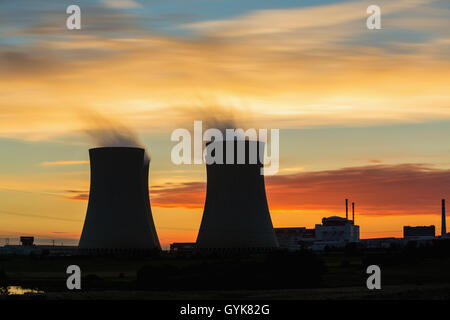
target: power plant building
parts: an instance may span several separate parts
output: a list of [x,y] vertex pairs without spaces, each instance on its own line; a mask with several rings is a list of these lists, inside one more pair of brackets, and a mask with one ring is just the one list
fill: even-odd
[[287,227],[288,228],[274,228],[275,232],[280,248],[289,250],[293,251],[304,248],[308,248],[314,243],[315,239],[315,229],[308,229],[304,227],[295,227],[291,228]]
[[322,219],[322,224],[316,224],[315,228],[316,240],[321,241],[353,242],[359,242],[359,226],[354,225],[353,221],[343,218],[336,216],[325,218]]
[[316,224],[314,229],[308,229],[303,227],[291,228],[276,228],[275,230],[278,241],[280,245],[280,248],[292,251],[307,248],[317,251],[322,251],[326,248],[339,247],[345,247],[348,243],[360,241],[359,226],[355,225],[355,206],[352,202],[352,220],[348,220],[348,201],[346,198],[346,218],[338,217],[339,216],[326,217],[322,219],[322,224]]
[[404,226],[403,235],[404,233],[404,239],[409,241],[410,240],[430,240],[435,238],[435,226],[433,225],[431,226]]
[[345,204],[346,218],[342,218],[337,216],[334,216],[322,219],[322,224],[316,224],[315,229],[316,239],[317,241],[344,244],[348,242],[360,242],[360,235],[359,226],[355,224],[355,204],[356,203],[352,202],[352,220],[348,220],[348,199],[345,199]]
[[88,252],[106,252],[111,253],[118,252],[143,251],[161,248],[156,232],[150,206],[148,183],[149,161],[145,156],[145,150],[141,148],[123,147],[103,147],[89,150],[91,174],[91,181],[88,208],[79,244],[79,248]]

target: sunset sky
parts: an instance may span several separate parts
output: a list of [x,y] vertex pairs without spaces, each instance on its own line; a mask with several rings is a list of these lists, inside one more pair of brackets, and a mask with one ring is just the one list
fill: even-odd
[[[327,215],[345,215],[344,198],[356,202],[356,218],[363,238],[391,236],[401,236],[403,225],[435,225],[440,235],[440,198],[450,198],[450,5],[446,0],[309,1],[305,0],[172,0],[138,1],[0,0],[0,238],[17,238],[21,235],[32,235],[47,243],[52,239],[69,244],[77,243],[83,226],[89,191],[89,165],[88,148],[100,145],[95,135],[115,127],[126,127],[137,135],[151,155],[150,198],[157,231],[163,247],[175,241],[195,241],[200,223],[205,195],[206,171],[204,165],[174,165],[171,161],[171,132],[178,127],[192,130],[194,120],[216,119],[234,122],[238,128],[280,128],[280,172],[266,178],[266,189],[274,227],[312,227]],[[66,30],[66,7],[75,3],[81,7],[81,30]],[[373,3],[381,7],[382,30],[368,30],[366,8]]]

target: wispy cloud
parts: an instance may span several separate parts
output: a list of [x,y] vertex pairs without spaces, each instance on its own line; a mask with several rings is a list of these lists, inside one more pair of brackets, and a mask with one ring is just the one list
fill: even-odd
[[[242,37],[261,34],[289,33],[295,31],[300,28],[315,28],[339,25],[349,22],[356,21],[363,21],[366,16],[366,8],[373,3],[369,1],[350,1],[336,4],[320,5],[293,9],[257,10],[237,18],[208,21],[186,24],[185,27],[216,36],[233,37]],[[389,14],[431,3],[434,0],[405,0],[391,1],[381,0],[376,3],[382,8],[382,14]],[[354,31],[362,30],[359,28]]]
[[202,182],[183,182],[185,183],[152,186],[150,189],[151,201],[153,207],[174,208],[179,207],[192,209],[195,208],[199,208],[203,207],[206,189],[206,184]]
[[[0,136],[28,139],[47,139],[85,129],[84,124],[74,115],[80,107],[92,108],[122,119],[141,132],[170,130],[181,122],[192,120],[186,115],[198,102],[198,97],[206,94],[225,106],[240,107],[248,118],[261,127],[295,128],[315,126],[359,126],[450,119],[450,99],[446,82],[450,71],[448,36],[442,30],[448,30],[448,10],[432,8],[433,0],[402,1],[381,1],[383,30],[369,31],[365,26],[366,2],[352,2],[292,9],[258,10],[232,18],[200,22],[180,26],[189,36],[155,33],[148,27],[138,23],[143,17],[128,17],[119,10],[97,8],[90,14],[94,24],[87,22],[90,31],[73,34],[63,30],[40,34],[33,42],[0,49],[0,88],[0,105]],[[116,16],[110,16],[110,11],[116,12]],[[88,84],[95,82],[95,88]]]
[[88,161],[79,161],[68,160],[64,161],[48,161],[42,162],[38,165],[46,167],[47,166],[59,166],[76,165],[87,164],[90,162]]
[[39,219],[48,220],[55,220],[73,222],[78,222],[80,221],[76,219],[64,218],[65,217],[50,216],[39,214],[33,214],[17,212],[8,211],[4,210],[0,210],[0,214],[3,215],[8,215],[22,217]]
[[118,9],[127,8],[135,8],[143,6],[139,3],[135,1],[131,0],[103,0],[102,2],[106,7],[113,8],[120,8]]

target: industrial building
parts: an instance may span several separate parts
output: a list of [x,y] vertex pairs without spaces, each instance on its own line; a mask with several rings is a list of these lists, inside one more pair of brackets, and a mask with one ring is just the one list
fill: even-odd
[[[263,164],[257,155],[264,151],[265,144],[257,141],[239,140],[232,141],[215,141],[207,144],[207,153],[214,157],[217,147],[222,148],[223,161],[216,161],[206,165],[207,173],[207,189],[203,215],[196,243],[196,249],[204,252],[215,251],[263,251],[272,250],[279,247],[277,242],[270,215],[266,195],[264,177],[261,173]],[[237,162],[238,148],[244,144],[245,156],[241,164]],[[229,157],[234,158],[233,164],[226,161]],[[250,153],[256,151],[256,157]]]
[[[403,226],[403,238],[408,241],[427,240],[436,238],[436,234],[435,225],[429,226]],[[446,216],[445,199],[441,199],[441,238],[447,237],[446,228]]]
[[322,224],[316,224],[315,228],[316,238],[317,241],[330,242],[344,243],[349,242],[358,242],[360,237],[359,226],[355,225],[355,202],[352,203],[352,220],[348,220],[348,199],[345,199],[346,218],[335,216],[330,217],[322,219]]
[[376,248],[388,249],[392,247],[402,247],[406,244],[405,243],[404,239],[392,237],[382,237],[384,238],[379,238],[361,239],[360,242],[363,246],[364,247],[370,249],[378,249]]
[[316,240],[321,241],[352,242],[359,242],[359,226],[353,224],[353,221],[343,218],[335,216],[330,217],[322,219],[322,224],[316,224],[315,228]]
[[145,252],[156,249],[161,249],[154,224],[150,206],[148,183],[149,161],[145,156],[145,150],[141,148],[123,147],[103,147],[89,150],[91,174],[91,181],[88,208],[79,244],[80,250],[85,253],[99,254],[106,253],[117,253],[122,254],[140,252]]
[[403,229],[403,237],[404,239],[409,241],[433,239],[435,238],[435,226],[433,225],[431,226],[404,226]]
[[312,246],[311,249],[315,251],[321,251],[327,248],[338,247],[345,247],[349,243],[354,243],[360,241],[359,234],[359,226],[354,224],[353,220],[336,216],[324,218],[322,220],[322,224],[315,224],[315,238],[316,240]]
[[170,252],[173,253],[191,253],[195,251],[195,243],[189,242],[183,242],[181,243],[174,243],[170,244]]
[[33,246],[34,242],[34,237],[30,236],[21,236],[20,239],[21,244],[24,246]]
[[280,248],[287,249],[293,251],[303,248],[308,248],[314,243],[315,239],[315,229],[309,229],[302,227],[297,227],[295,228],[274,228],[275,232]]
[[322,219],[322,224],[316,224],[314,229],[308,229],[303,227],[295,228],[276,228],[275,230],[280,247],[281,248],[289,250],[298,250],[304,248],[309,248],[316,251],[321,251],[328,247],[343,247],[352,242],[359,242],[359,226],[354,224],[355,218],[355,204],[352,202],[352,220],[348,220],[348,199],[345,200],[346,208],[346,218],[338,217],[339,216],[326,217]]
[[39,245],[6,245],[0,248],[0,255],[28,256],[32,255],[41,256],[39,255],[54,256],[71,256],[76,254],[78,250],[78,246],[73,246]]
[[[429,226],[403,226],[403,238],[407,241],[413,241],[425,243],[437,238],[436,235],[436,229],[434,225]],[[441,199],[441,233],[440,238],[448,238],[448,235],[446,231],[446,216],[445,199]]]
[[55,245],[36,245],[34,242],[35,238],[32,236],[21,236],[19,239],[21,245],[9,244],[9,238],[6,245],[0,247],[0,255],[27,256],[34,255],[39,256],[43,255],[50,256],[69,256],[73,255],[77,252],[78,248],[77,246]]
[[354,225],[353,221],[341,217],[333,216],[331,217],[326,217],[322,219],[322,224],[316,224],[314,229],[308,229],[303,227],[291,228],[275,228],[275,232],[277,237],[280,248],[292,251],[307,248],[317,251],[321,251],[328,247],[345,247],[348,243],[359,242],[359,226]]

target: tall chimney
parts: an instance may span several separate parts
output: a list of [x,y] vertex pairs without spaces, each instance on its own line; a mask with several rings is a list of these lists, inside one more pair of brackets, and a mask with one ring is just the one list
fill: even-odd
[[346,218],[348,221],[348,199],[345,199],[346,213]]
[[442,199],[442,214],[441,231],[441,236],[445,236],[446,234],[446,221],[445,204],[445,199]]
[[355,215],[354,206],[354,202],[352,202],[352,220],[354,225],[355,219]]

